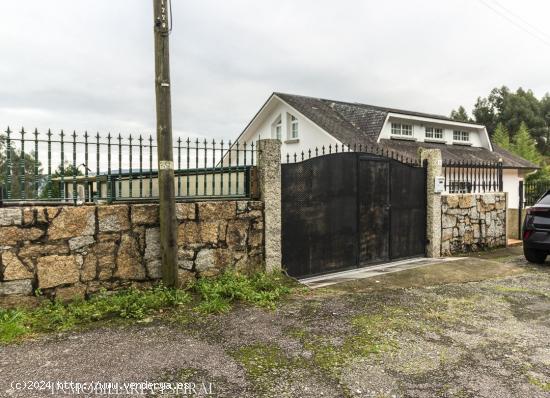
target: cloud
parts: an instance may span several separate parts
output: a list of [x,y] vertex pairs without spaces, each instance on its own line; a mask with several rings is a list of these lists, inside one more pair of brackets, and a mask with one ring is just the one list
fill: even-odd
[[[550,58],[547,46],[514,26],[478,2],[424,0],[379,2],[371,0],[265,0],[260,2],[251,0],[173,0],[175,26],[171,38],[171,56],[174,130],[176,134],[228,139],[236,137],[273,90],[446,114],[461,104],[471,107],[477,96],[486,95],[492,87],[503,85],[531,88],[540,96],[548,91],[547,68]],[[0,3],[0,40],[2,51],[0,66],[0,119],[4,125],[60,129],[131,133],[152,132],[155,127],[152,13],[152,1],[116,0],[73,1],[58,0],[54,3],[36,0]],[[545,17],[550,9],[550,4],[530,1],[519,4],[510,0],[498,1],[542,29],[546,29]]]

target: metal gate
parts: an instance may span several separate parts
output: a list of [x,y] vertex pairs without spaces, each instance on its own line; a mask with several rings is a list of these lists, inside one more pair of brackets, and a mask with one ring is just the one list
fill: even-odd
[[398,259],[421,256],[425,255],[426,217],[426,175],[425,168],[403,163],[383,156],[351,152],[320,156],[300,162],[282,165],[282,237],[283,263],[290,275],[298,277],[327,273],[382,263]]

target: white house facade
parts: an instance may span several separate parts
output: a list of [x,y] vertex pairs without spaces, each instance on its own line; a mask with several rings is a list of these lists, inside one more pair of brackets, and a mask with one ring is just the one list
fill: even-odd
[[336,147],[355,145],[375,147],[411,158],[416,158],[419,147],[440,149],[444,161],[457,162],[461,161],[503,163],[503,190],[508,194],[509,222],[509,236],[517,235],[517,210],[519,206],[519,183],[525,176],[539,167],[492,144],[485,126],[477,124],[460,122],[442,116],[375,106],[279,93],[273,93],[238,138],[238,142],[254,142],[261,138],[275,138],[282,141],[281,149],[283,162],[301,158],[303,153],[306,159],[311,151],[320,153]]

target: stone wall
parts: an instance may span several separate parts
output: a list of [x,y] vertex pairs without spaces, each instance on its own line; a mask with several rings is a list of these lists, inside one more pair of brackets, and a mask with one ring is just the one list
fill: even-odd
[[[45,296],[66,299],[96,292],[103,287],[110,290],[133,285],[146,286],[161,278],[158,205],[152,204],[136,204],[132,205],[119,205],[60,207],[0,208],[0,303],[24,299],[20,296],[33,296],[35,289],[40,289]],[[263,203],[258,201],[212,201],[205,202],[177,204],[179,277],[181,283],[189,282],[199,276],[214,276],[227,267],[246,272],[263,268],[264,248],[264,226]]]
[[485,193],[483,194],[453,194],[441,196],[441,224],[442,228],[441,247],[441,255],[445,256],[499,247],[506,245],[506,193]]
[[[519,209],[507,208],[507,237],[510,239],[517,239],[521,240],[521,234],[519,224],[519,219],[520,213]],[[524,208],[521,213],[521,225],[523,225],[526,213]]]

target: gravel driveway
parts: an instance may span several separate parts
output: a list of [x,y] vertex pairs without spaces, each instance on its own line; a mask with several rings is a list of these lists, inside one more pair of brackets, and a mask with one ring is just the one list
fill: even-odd
[[[45,337],[36,340],[0,348],[0,397],[66,396],[60,385],[52,385],[54,391],[23,390],[26,381],[121,382],[158,382],[180,387],[180,396],[252,397],[550,397],[550,264],[539,267],[528,265],[515,247],[450,263],[439,264],[318,290],[298,292],[273,311],[241,306],[224,315],[202,317],[195,315],[182,324],[162,319],[149,324],[102,328]],[[129,390],[134,394],[153,395],[152,390]],[[83,393],[73,396],[95,396]]]

